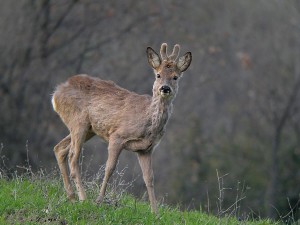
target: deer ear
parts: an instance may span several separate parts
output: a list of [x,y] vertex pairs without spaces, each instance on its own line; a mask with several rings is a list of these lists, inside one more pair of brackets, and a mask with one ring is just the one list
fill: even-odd
[[189,52],[185,53],[182,57],[180,57],[177,63],[177,68],[182,72],[183,72],[188,69],[188,68],[190,65],[192,60],[192,56],[191,52]]
[[149,63],[152,68],[156,69],[160,66],[161,62],[161,60],[158,54],[150,47],[148,47],[146,52],[147,52],[148,63]]

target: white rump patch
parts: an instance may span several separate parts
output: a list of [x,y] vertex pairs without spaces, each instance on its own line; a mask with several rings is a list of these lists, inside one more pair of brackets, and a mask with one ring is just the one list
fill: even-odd
[[53,94],[52,99],[53,100],[51,100],[54,111],[57,111],[57,108],[55,100],[55,96]]

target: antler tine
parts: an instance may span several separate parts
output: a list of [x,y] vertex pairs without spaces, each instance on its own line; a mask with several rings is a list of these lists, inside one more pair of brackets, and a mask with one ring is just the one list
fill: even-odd
[[168,59],[167,52],[167,44],[165,43],[164,42],[161,46],[160,53],[162,61],[163,60],[167,60]]
[[173,49],[172,53],[169,57],[170,60],[176,61],[177,58],[179,54],[180,49],[180,45],[178,44],[176,44]]

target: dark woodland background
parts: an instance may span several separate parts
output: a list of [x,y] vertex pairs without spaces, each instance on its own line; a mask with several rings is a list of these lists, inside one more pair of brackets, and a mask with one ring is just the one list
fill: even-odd
[[[241,214],[251,213],[255,217],[289,218],[293,209],[294,218],[299,218],[300,167],[300,0],[285,1],[194,0],[187,1],[173,0],[136,1],[62,0],[0,0],[0,6],[0,171],[21,170],[28,160],[33,169],[44,168],[49,172],[57,167],[52,147],[67,134],[67,130],[52,108],[50,100],[55,86],[74,74],[85,73],[105,79],[109,79],[126,88],[141,94],[151,94],[154,75],[147,63],[145,50],[148,45],[158,51],[162,42],[166,42],[171,46],[177,43],[181,44],[181,54],[190,50],[193,54],[193,62],[181,81],[172,116],[167,127],[167,132],[154,154],[154,170],[157,196],[169,204],[181,203],[184,208],[220,212],[218,196],[224,193],[223,210],[238,200]],[[107,155],[106,145],[95,137],[85,145],[82,160],[85,173],[93,176],[104,163]],[[139,197],[146,191],[135,154],[124,151],[120,158],[119,171],[126,167],[125,180],[133,181],[132,191]]]

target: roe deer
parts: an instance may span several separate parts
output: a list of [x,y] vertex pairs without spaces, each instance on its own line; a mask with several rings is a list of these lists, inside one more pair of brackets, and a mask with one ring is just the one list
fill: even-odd
[[68,169],[67,160],[69,164],[70,177],[74,181],[76,189],[78,193],[79,200],[85,200],[86,196],[81,180],[78,160],[83,143],[95,135],[98,135],[108,142],[108,158],[106,163],[104,179],[96,202],[100,203],[103,201],[108,181],[116,166],[117,160],[123,148],[137,153],[138,158],[142,171],[144,181],[146,185],[151,206],[151,211],[157,214],[157,209],[156,200],[154,192],[153,175],[151,156],[154,148],[158,144],[164,133],[166,124],[172,111],[172,102],[178,90],[178,81],[182,74],[190,65],[192,58],[191,52],[188,52],[177,60],[180,48],[177,43],[174,47],[171,55],[167,55],[167,43],[161,44],[160,57],[150,46],[146,50],[149,64],[154,70],[156,78],[153,87],[153,96],[136,94],[120,87],[111,81],[107,81],[85,75],[77,75],[70,78],[64,83],[58,86],[52,97],[52,104],[54,109],[59,115],[69,130],[70,134],[57,144],[54,148],[55,155],[61,172],[68,199],[74,201],[75,197],[68,174]]

